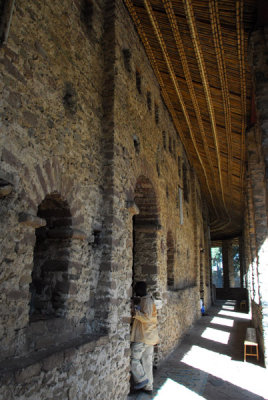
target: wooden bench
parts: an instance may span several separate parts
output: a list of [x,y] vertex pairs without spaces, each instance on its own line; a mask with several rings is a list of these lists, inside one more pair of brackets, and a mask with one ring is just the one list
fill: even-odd
[[248,327],[246,333],[246,337],[244,341],[244,361],[246,361],[246,357],[249,356],[253,356],[257,358],[258,361],[259,359],[258,344],[257,342],[256,329],[251,327]]

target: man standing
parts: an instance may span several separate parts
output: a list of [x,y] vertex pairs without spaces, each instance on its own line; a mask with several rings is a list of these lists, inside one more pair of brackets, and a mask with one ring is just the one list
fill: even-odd
[[135,289],[135,293],[139,300],[139,304],[135,306],[135,311],[133,317],[134,318],[131,334],[131,369],[134,381],[134,390],[142,389],[147,393],[151,394],[153,390],[153,365],[154,345],[159,342],[157,327],[157,311],[152,296],[147,295],[147,286],[145,281],[136,282]]

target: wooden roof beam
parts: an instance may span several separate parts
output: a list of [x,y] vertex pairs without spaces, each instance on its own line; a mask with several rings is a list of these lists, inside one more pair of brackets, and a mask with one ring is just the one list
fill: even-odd
[[[245,63],[244,59],[245,59],[244,33],[243,24],[243,0],[236,0],[236,15],[237,37],[237,44],[239,61],[240,75],[241,99],[242,124],[241,129],[242,134],[241,137],[241,157],[240,155],[241,160],[245,160],[245,141],[246,119],[247,108],[246,99],[246,80]],[[241,182],[243,182],[245,171],[245,164],[241,162],[241,170],[240,174],[241,178]],[[241,186],[241,192],[243,192],[243,183]]]
[[194,147],[203,170],[209,192],[211,197],[212,203],[216,211],[216,208],[209,181],[204,163],[199,153],[191,123],[184,101],[177,81],[172,64],[169,57],[163,38],[161,34],[159,26],[155,17],[154,18],[153,10],[149,1],[147,0],[143,0],[146,9],[154,30],[160,46],[165,60],[174,86],[175,91],[177,95],[187,123],[189,131]]
[[224,112],[225,122],[225,127],[227,140],[228,154],[228,180],[229,188],[232,198],[232,173],[231,175],[232,167],[232,140],[231,136],[232,132],[231,121],[231,113],[229,93],[225,61],[224,58],[224,51],[222,37],[221,33],[219,16],[218,5],[217,1],[213,0],[209,0],[209,4],[211,23],[213,38],[217,61],[219,74],[222,90],[222,95]]
[[162,0],[169,20],[175,41],[177,48],[179,57],[180,57],[186,81],[191,98],[199,128],[202,138],[204,146],[205,153],[210,167],[214,182],[214,186],[217,187],[218,183],[215,177],[215,172],[213,167],[210,153],[207,142],[206,137],[205,131],[199,106],[196,96],[194,87],[187,61],[187,59],[181,37],[172,5],[171,0]]
[[230,218],[226,207],[221,169],[221,163],[219,145],[217,135],[216,123],[213,104],[210,91],[208,79],[203,56],[194,17],[194,13],[192,4],[192,0],[183,0],[185,11],[187,18],[189,27],[196,56],[198,62],[199,70],[203,85],[206,98],[211,121],[212,130],[214,138],[215,145],[218,161],[218,168],[222,199],[227,219],[230,221]]

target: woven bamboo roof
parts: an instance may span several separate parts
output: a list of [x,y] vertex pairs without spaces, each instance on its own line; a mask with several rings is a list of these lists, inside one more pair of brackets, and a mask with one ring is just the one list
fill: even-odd
[[245,166],[245,132],[249,119],[251,104],[251,81],[250,70],[247,64],[247,46],[249,33],[253,28],[256,10],[255,0],[124,0],[142,41],[161,88],[163,98],[172,116],[173,120],[191,163],[198,175],[203,192],[209,204],[212,239],[236,236],[241,232],[243,223]]

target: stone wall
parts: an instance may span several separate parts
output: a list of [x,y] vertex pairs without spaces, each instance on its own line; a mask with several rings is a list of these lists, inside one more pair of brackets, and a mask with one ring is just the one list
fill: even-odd
[[260,131],[258,127],[254,127],[247,132],[248,162],[247,196],[246,203],[245,228],[246,246],[246,263],[247,267],[246,282],[250,295],[253,326],[257,328],[259,344],[262,352],[266,359],[267,347],[267,303],[266,299],[267,283],[267,254],[267,234],[265,233],[266,219],[266,193],[264,181],[264,163],[262,157],[262,151],[260,143]]
[[124,346],[117,336],[112,339],[105,336],[99,339],[83,342],[82,340],[73,342],[73,347],[64,349],[56,350],[50,355],[46,355],[42,360],[28,359],[28,365],[18,370],[11,372],[12,366],[6,363],[6,367],[11,369],[1,377],[1,384],[0,393],[1,399],[10,400],[16,399],[43,400],[68,400],[81,399],[85,400],[118,399],[122,400],[126,398],[126,383],[124,379],[125,360],[126,356]]
[[260,346],[264,354],[265,364],[268,365],[268,277],[267,273],[268,265],[267,257],[268,247],[267,203],[267,175],[268,155],[267,148],[268,126],[268,114],[267,110],[268,92],[267,42],[268,34],[267,26],[264,26],[252,32],[249,45],[249,50],[253,81],[254,99],[252,114],[256,116],[252,123],[252,127],[248,130],[247,135],[248,177],[247,178],[247,221],[248,225],[246,227],[248,238],[247,242],[248,246],[247,252],[248,256],[248,283],[251,294],[252,310],[252,317],[254,325],[257,328]]
[[[12,192],[1,201],[2,271],[1,314],[5,322],[2,335],[4,339],[2,357],[7,350],[10,356],[21,352],[26,345],[24,337],[28,328],[31,274],[34,267],[33,257],[36,247],[36,230],[42,227],[48,242],[54,241],[54,250],[50,249],[51,271],[61,286],[58,290],[66,299],[66,313],[74,329],[88,330],[94,318],[89,306],[94,293],[89,289],[96,287],[102,250],[94,246],[94,232],[102,223],[102,160],[101,143],[102,129],[101,125],[102,111],[101,107],[102,91],[102,48],[100,44],[102,33],[99,22],[90,34],[85,30],[81,20],[80,3],[66,2],[66,7],[62,8],[62,2],[47,3],[40,8],[35,2],[28,6],[24,1],[18,1],[14,10],[8,46],[1,48],[2,90],[2,107],[3,125],[1,139],[1,172],[8,182],[11,175]],[[65,205],[58,212],[58,220],[53,223],[43,215],[40,219],[37,208],[52,196],[58,196]],[[95,18],[100,19],[102,14],[96,5]],[[72,10],[70,16],[64,9]],[[64,207],[69,209],[67,217]],[[83,41],[85,46],[78,46]]]
[[129,15],[121,1],[52,0],[41,3],[16,0],[7,44],[0,48],[2,129],[0,141],[0,206],[1,210],[0,295],[1,378],[0,397],[14,399],[124,399],[129,389],[130,345],[130,307],[133,281],[146,278],[150,290],[156,298],[159,314],[160,343],[158,347],[157,363],[169,353],[200,314],[199,300],[201,291],[207,306],[210,302],[208,211],[202,199],[200,186],[162,99],[160,89]]
[[[159,309],[159,330],[161,339],[158,350],[159,359],[165,357],[178,342],[199,314],[200,283],[199,272],[202,256],[205,279],[205,296],[207,306],[210,300],[210,288],[208,254],[207,215],[206,206],[203,206],[198,180],[187,159],[184,149],[161,97],[161,92],[143,47],[132,24],[131,20],[122,4],[117,2],[119,19],[116,28],[116,59],[115,100],[116,182],[117,191],[122,198],[121,202],[135,202],[139,209],[139,214],[131,218],[118,208],[120,218],[127,230],[124,236],[129,243],[126,255],[122,263],[132,259],[132,252],[134,253],[133,278],[137,275],[147,279],[151,291],[161,305]],[[173,268],[173,285],[168,285],[168,266],[171,247]],[[206,250],[203,256],[200,252],[201,246]],[[137,183],[140,188],[140,182],[143,182],[143,189],[137,189]],[[180,203],[179,190],[183,191]],[[142,243],[142,250],[137,249]],[[183,221],[180,213],[182,207]],[[145,208],[149,205],[150,212]],[[132,264],[128,265],[131,272]],[[140,273],[142,264],[142,276]],[[135,232],[132,236],[133,227]]]

